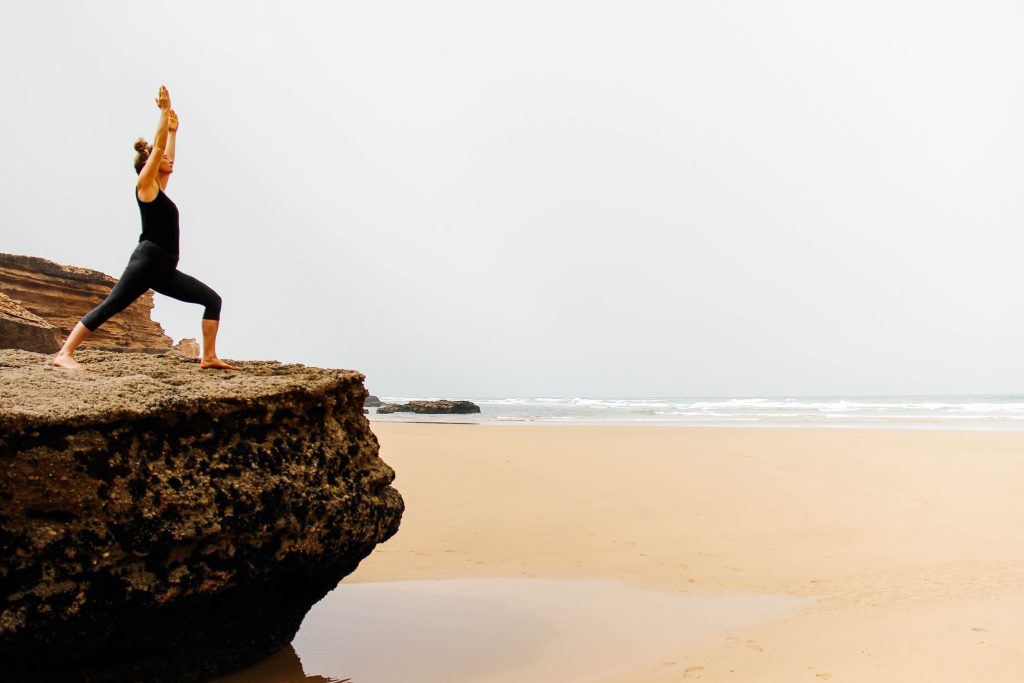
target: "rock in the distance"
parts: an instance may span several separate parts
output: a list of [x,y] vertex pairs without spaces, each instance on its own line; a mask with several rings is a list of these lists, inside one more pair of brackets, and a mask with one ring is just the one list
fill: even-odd
[[195,338],[184,338],[174,345],[169,352],[165,352],[169,355],[178,355],[187,358],[195,359],[201,356],[201,347]]
[[411,401],[405,404],[383,404],[377,409],[377,414],[390,414],[400,412],[408,412],[422,414],[472,414],[481,412],[480,407],[470,401],[460,400],[439,400],[437,401]]

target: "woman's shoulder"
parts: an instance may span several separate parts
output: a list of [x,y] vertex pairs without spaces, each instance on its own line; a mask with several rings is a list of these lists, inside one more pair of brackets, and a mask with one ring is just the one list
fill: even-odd
[[137,185],[135,191],[136,199],[141,203],[150,203],[156,200],[163,189],[159,187],[159,183],[155,183],[151,186],[145,186]]

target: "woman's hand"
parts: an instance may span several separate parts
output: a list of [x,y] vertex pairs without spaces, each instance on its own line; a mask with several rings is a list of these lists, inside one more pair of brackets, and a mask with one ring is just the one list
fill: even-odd
[[158,107],[163,111],[170,110],[170,99],[169,94],[165,86],[161,85],[158,93],[158,97],[154,99]]
[[169,112],[169,124],[168,129],[170,133],[175,133],[178,129],[179,125],[178,118],[174,110],[172,108]]

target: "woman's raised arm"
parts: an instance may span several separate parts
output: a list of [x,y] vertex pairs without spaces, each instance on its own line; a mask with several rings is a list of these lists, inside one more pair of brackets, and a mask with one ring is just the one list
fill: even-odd
[[178,118],[174,109],[169,109],[168,138],[166,150],[166,154],[169,160],[173,163],[175,156],[175,151],[176,133],[178,129]]
[[161,111],[160,117],[151,152],[139,176],[137,184],[137,191],[139,198],[143,201],[152,201],[159,192],[158,177],[158,171],[167,146],[170,114],[171,110],[169,94],[165,86],[161,85],[156,102]]
[[[176,134],[178,127],[178,120],[175,110],[169,109],[168,133],[167,144],[165,154],[167,159],[173,167],[175,157],[176,139]],[[170,174],[165,174],[163,182],[163,190],[169,184]]]

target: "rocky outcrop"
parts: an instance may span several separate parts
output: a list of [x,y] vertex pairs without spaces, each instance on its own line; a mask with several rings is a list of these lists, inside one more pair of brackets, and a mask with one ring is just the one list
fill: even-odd
[[0,343],[3,347],[16,348],[45,353],[53,353],[60,349],[62,342],[61,331],[43,319],[27,310],[8,296],[0,293]]
[[[0,253],[0,291],[19,305],[58,330],[57,335],[62,341],[82,316],[104,300],[116,282],[115,278],[98,271],[58,264],[41,258]],[[164,352],[171,348],[172,342],[160,325],[152,320],[153,294],[150,290],[122,312],[113,317],[85,341],[82,347],[121,351]],[[0,330],[0,348],[28,348],[19,345]]]
[[200,357],[201,349],[196,339],[192,338],[184,338],[174,345],[169,353],[175,355],[179,355],[186,358],[196,358]]
[[373,395],[368,395],[364,403],[364,407],[378,407],[382,405],[382,403],[379,398]]
[[358,372],[264,362],[236,362],[241,372],[202,371],[194,360],[173,356],[83,351],[76,355],[87,371],[71,372],[49,366],[44,354],[0,350],[0,596],[0,670],[6,680],[145,681],[193,681],[251,663],[289,643],[309,608],[397,530],[405,504],[390,484],[395,473],[378,456],[378,443],[362,411],[365,390]]
[[383,404],[377,410],[377,414],[390,414],[400,412],[409,412],[423,414],[469,414],[481,412],[479,406],[469,401],[462,401],[440,400],[438,401],[411,401],[405,404]]

